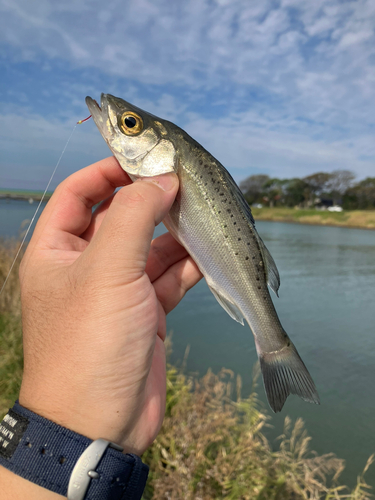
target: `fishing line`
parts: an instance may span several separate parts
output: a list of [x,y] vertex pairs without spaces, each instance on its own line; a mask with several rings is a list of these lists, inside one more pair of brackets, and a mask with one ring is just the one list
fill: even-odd
[[43,201],[47,191],[55,174],[57,169],[66,150],[69,143],[78,124],[80,124],[88,120],[91,116],[83,120],[78,121],[74,126],[66,143],[62,151],[54,169],[46,187],[41,198],[34,214],[28,226],[20,245],[12,262],[10,269],[0,290],[0,296],[3,291],[11,273],[22,248],[29,232],[37,214]]

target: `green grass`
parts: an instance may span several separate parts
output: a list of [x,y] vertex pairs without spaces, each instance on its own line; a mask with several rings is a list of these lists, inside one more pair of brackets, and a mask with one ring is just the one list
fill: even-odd
[[369,229],[375,229],[375,211],[366,211],[362,210],[337,212],[333,212],[310,209],[299,209],[280,207],[272,207],[274,208],[265,207],[260,209],[254,207],[252,210],[255,220],[267,220],[285,222],[293,222],[306,224],[339,226],[364,228]]
[[[259,375],[259,366],[254,367],[253,390],[247,398],[241,398],[241,379],[231,371],[223,369],[217,375],[210,371],[201,379],[188,376],[169,365],[167,376],[167,408],[163,427],[156,440],[142,458],[150,467],[150,474],[143,500],[219,499],[234,500],[327,500],[335,499],[369,500],[372,496],[363,475],[372,462],[373,456],[369,460],[363,472],[359,475],[356,487],[351,491],[339,482],[341,472],[344,468],[344,461],[331,454],[319,456],[310,450],[310,439],[301,419],[294,423],[286,416],[284,429],[277,448],[273,448],[262,432],[271,423],[271,419],[257,400],[256,381]],[[17,397],[22,375],[22,335],[17,265],[0,299],[0,419]],[[8,270],[18,244],[13,241],[3,241],[0,245],[0,277],[1,283]]]
[[[43,194],[43,190],[32,190],[22,189],[2,188],[0,186],[0,194],[11,194],[26,195],[24,196],[31,195],[29,196],[36,195],[41,195]],[[51,196],[53,192],[48,192],[45,194]]]

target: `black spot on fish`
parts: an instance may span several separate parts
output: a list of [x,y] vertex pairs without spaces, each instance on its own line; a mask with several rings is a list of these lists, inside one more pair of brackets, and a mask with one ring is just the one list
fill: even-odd
[[202,179],[203,176],[201,174],[200,178]]
[[236,252],[235,255],[238,255],[238,252]]
[[255,278],[257,279],[255,280],[260,281],[260,278],[258,277]]
[[226,225],[222,226],[225,228],[228,226]]
[[236,222],[232,223],[235,225],[236,225]]
[[249,260],[249,257],[247,256],[246,255],[245,260]]
[[230,217],[233,218],[234,217],[232,213]]
[[219,215],[221,212],[222,211],[218,211]]
[[256,287],[260,290],[261,288],[261,286]]
[[204,168],[208,168],[208,165],[206,164],[205,163]]
[[238,241],[241,241],[241,238],[238,238]]
[[239,227],[238,229],[239,233],[241,230]]
[[224,193],[219,193],[220,196],[224,196]]
[[231,209],[227,209],[227,212],[230,213],[231,213]]

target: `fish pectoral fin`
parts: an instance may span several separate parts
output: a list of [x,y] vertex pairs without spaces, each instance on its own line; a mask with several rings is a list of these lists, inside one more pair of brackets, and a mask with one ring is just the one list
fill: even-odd
[[268,286],[272,289],[278,297],[278,290],[280,286],[280,278],[278,270],[274,261],[271,255],[261,238],[258,235],[258,239],[263,259],[267,278],[267,282]]
[[216,299],[223,308],[229,315],[230,317],[244,326],[244,320],[243,316],[241,312],[235,304],[234,304],[225,297],[218,291],[212,287],[213,286],[208,285],[211,291],[215,297]]

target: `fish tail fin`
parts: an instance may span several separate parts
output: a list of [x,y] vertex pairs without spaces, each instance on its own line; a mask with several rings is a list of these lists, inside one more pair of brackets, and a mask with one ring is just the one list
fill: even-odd
[[292,342],[288,338],[288,345],[278,351],[270,352],[264,352],[258,351],[264,385],[268,401],[273,412],[280,412],[289,394],[296,394],[305,401],[316,404],[320,404],[319,397],[314,383],[307,369]]

